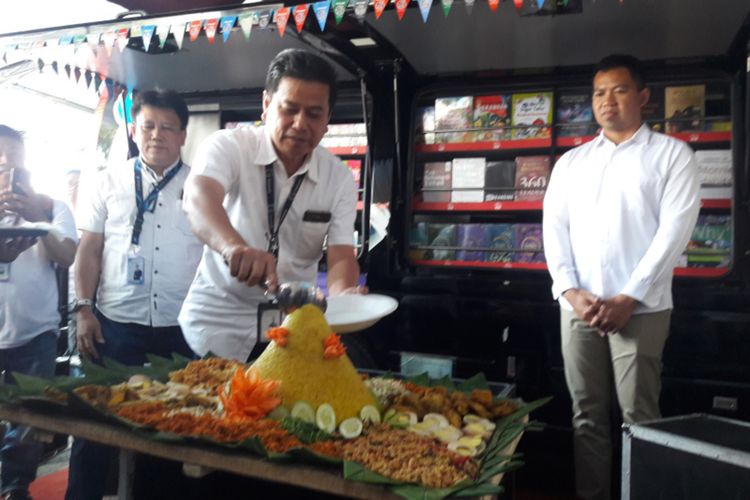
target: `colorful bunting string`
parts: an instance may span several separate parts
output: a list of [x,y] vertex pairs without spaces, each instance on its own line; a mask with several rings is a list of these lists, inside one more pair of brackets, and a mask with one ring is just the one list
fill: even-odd
[[280,38],[284,36],[286,27],[290,16],[290,7],[284,7],[277,10],[275,14],[275,22],[277,26]]
[[238,16],[223,16],[220,21],[221,28],[223,41],[225,43],[227,42],[231,34],[231,32],[237,20]]
[[299,34],[304,26],[309,10],[309,4],[301,4],[294,7],[293,13],[295,24]]

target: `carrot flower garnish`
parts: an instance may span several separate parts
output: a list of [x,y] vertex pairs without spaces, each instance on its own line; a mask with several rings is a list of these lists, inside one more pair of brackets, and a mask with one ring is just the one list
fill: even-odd
[[332,333],[326,337],[323,342],[324,351],[323,356],[326,359],[330,359],[337,358],[345,354],[346,350],[345,346],[343,345],[339,336],[334,333]]
[[279,380],[262,380],[257,369],[251,367],[244,371],[240,368],[237,369],[232,379],[219,389],[219,398],[223,406],[225,418],[247,420],[256,420],[265,416],[281,403],[281,399],[278,395]]
[[289,330],[284,327],[274,327],[268,329],[266,333],[266,337],[271,340],[277,343],[280,347],[284,347],[288,344],[288,340]]

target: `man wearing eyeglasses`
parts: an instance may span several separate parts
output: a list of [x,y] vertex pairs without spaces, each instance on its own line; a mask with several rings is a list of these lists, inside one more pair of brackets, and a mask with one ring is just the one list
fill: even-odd
[[[135,96],[131,110],[133,121],[129,130],[140,151],[140,155],[119,166],[100,172],[88,191],[82,192],[78,210],[78,227],[81,231],[81,243],[75,270],[77,300],[73,303],[77,322],[77,342],[80,353],[87,359],[100,361],[104,356],[128,365],[143,365],[148,353],[168,357],[175,352],[192,358],[193,354],[185,341],[177,321],[177,316],[201,257],[202,243],[193,235],[181,206],[184,183],[190,168],[181,161],[180,150],[186,139],[188,109],[182,98],[174,92],[144,91]],[[72,449],[69,483],[66,498],[102,498],[107,462],[102,459],[103,446],[77,440]]]

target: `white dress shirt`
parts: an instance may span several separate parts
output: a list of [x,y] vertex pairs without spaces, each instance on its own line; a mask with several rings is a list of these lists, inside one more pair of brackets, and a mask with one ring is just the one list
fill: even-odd
[[[297,176],[307,174],[280,229],[277,271],[280,282],[299,281],[315,282],[318,262],[322,255],[323,242],[327,236],[328,245],[353,245],[354,220],[356,213],[356,190],[347,167],[337,158],[320,146],[315,149],[299,171],[289,178],[277,156],[269,135],[264,128],[243,127],[231,130],[218,131],[205,140],[197,152],[191,175],[202,175],[217,180],[225,190],[224,207],[231,223],[249,246],[264,250],[268,247],[268,223],[266,193],[266,165],[274,163],[275,195],[275,222],[277,226],[283,205]],[[180,314],[180,323],[187,342],[195,352],[202,355],[210,351],[218,355],[245,361],[256,342],[257,305],[266,300],[260,287],[249,287],[232,277],[221,255],[206,246],[195,278]],[[331,213],[329,222],[304,221],[303,216],[308,211]]]
[[696,221],[700,206],[697,168],[691,148],[681,141],[652,131],[643,124],[632,137],[617,146],[602,134],[594,140],[565,153],[554,167],[544,201],[544,217],[543,224],[545,256],[553,281],[552,294],[565,309],[573,309],[561,294],[571,288],[582,288],[602,298],[625,294],[639,301],[634,313],[656,312],[673,308],[671,286],[673,270],[689,239]]
[[[9,269],[8,281],[0,281],[0,349],[15,348],[27,343],[37,336],[49,330],[57,330],[60,320],[58,309],[58,291],[54,267],[42,248],[42,243],[38,242],[20,254],[16,260],[6,265]],[[55,200],[53,204],[53,219],[51,223],[55,230],[64,238],[77,243],[78,239],[72,213],[65,203]]]
[[[144,284],[128,284],[127,273],[133,227],[137,211],[135,199],[134,158],[119,165],[97,173],[98,177],[86,192],[78,207],[78,227],[82,230],[104,234],[102,265],[97,294],[97,309],[112,321],[162,327],[177,325],[177,316],[200,259],[203,245],[192,232],[182,206],[183,186],[190,169],[186,164],[159,193],[154,213],[145,212],[137,254],[145,260]],[[142,191],[145,199],[161,178],[142,162]],[[176,163],[163,173],[165,174],[176,167]]]

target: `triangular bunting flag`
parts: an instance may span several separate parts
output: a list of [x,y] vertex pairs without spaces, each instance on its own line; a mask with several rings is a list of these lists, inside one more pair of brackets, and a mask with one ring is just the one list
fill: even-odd
[[268,28],[270,24],[271,20],[271,15],[272,15],[271,11],[267,11],[260,13],[258,16],[258,24],[259,28],[264,30]]
[[178,23],[173,25],[172,25],[170,30],[174,37],[178,47],[180,50],[182,47],[185,35],[186,27],[185,23]]
[[257,15],[253,13],[245,13],[240,15],[238,19],[238,23],[246,39],[250,39],[254,18]]
[[80,68],[76,67],[75,67],[73,71],[74,79],[75,77],[75,82],[78,83],[81,77],[81,72]]
[[130,37],[132,38],[141,37],[142,35],[142,26],[140,25],[132,25],[130,28]]
[[223,42],[226,43],[231,35],[231,32],[237,20],[237,16],[225,16],[221,18],[220,22],[222,33]]
[[156,29],[156,33],[159,39],[159,49],[163,49],[165,45],[169,35],[170,29],[170,24],[159,24]]
[[146,25],[142,27],[142,38],[145,52],[148,52],[151,42],[153,36],[156,30],[156,25]]
[[86,42],[86,37],[85,33],[80,35],[76,35],[73,39],[73,43],[76,48],[76,49],[81,45]]
[[277,10],[275,14],[275,22],[277,26],[280,37],[283,37],[285,32],[286,26],[288,22],[290,14],[290,7],[284,7]]
[[420,11],[422,15],[423,22],[426,24],[433,1],[433,0],[418,0]]
[[200,34],[202,26],[202,20],[194,20],[189,23],[189,37],[191,42],[195,42]]
[[109,56],[111,56],[112,48],[115,42],[116,38],[116,33],[113,31],[108,31],[102,35],[102,40]]
[[101,32],[97,33],[89,33],[87,36],[87,42],[91,45],[95,47],[97,47],[99,44],[101,40],[102,34]]
[[468,15],[469,14],[471,14],[473,7],[475,3],[475,0],[464,0]]
[[62,46],[66,46],[70,45],[73,41],[73,37],[71,36],[64,36],[59,39],[59,45]]
[[494,12],[496,12],[499,4],[499,0],[488,0],[488,2],[490,9]]
[[117,31],[117,45],[122,53],[127,46],[129,41],[128,34],[129,31],[128,28],[122,28]]
[[519,11],[522,7],[523,5],[523,0],[513,0],[514,5]]
[[295,24],[299,34],[304,26],[309,10],[309,4],[301,4],[294,7],[293,13]]
[[98,73],[94,73],[93,77],[94,81],[94,87],[97,92],[100,92],[102,81],[105,79]]
[[57,61],[53,61],[50,65],[55,73],[55,74],[59,74],[58,64]]
[[545,2],[545,0],[537,0],[537,4],[539,9],[543,9],[542,8]]
[[332,0],[332,6],[336,24],[340,23],[345,13],[348,0]]
[[379,19],[382,14],[384,11],[389,1],[390,0],[374,0],[374,4],[373,5],[376,19]]
[[214,44],[216,34],[218,27],[219,22],[218,18],[214,18],[206,20],[204,27],[205,32],[210,44]]
[[563,0],[563,6],[566,7],[568,6],[568,0]]
[[325,1],[320,1],[313,4],[313,8],[315,16],[318,21],[321,32],[325,30],[325,26],[327,21],[328,14],[330,9],[331,1],[329,0],[323,0]]
[[45,65],[45,62],[40,58],[38,58],[37,61],[37,65],[40,73],[42,72]]
[[352,0],[353,4],[354,12],[356,18],[361,22],[363,22],[367,12],[367,8],[369,4],[369,0]]
[[400,20],[402,20],[404,16],[406,10],[410,2],[410,0],[395,0],[396,8],[399,21]]
[[447,17],[451,9],[453,2],[453,0],[441,0],[441,3],[445,18],[446,17]]
[[68,79],[70,79],[71,75],[71,66],[68,64],[67,63],[64,67],[65,73]]
[[90,88],[91,83],[93,79],[93,76],[91,71],[86,71],[84,74],[86,84],[86,88]]

